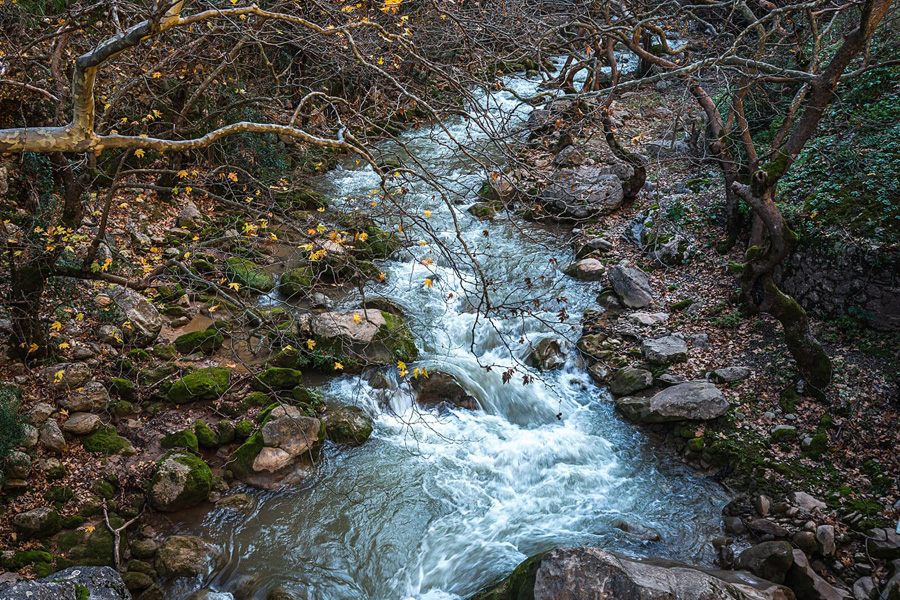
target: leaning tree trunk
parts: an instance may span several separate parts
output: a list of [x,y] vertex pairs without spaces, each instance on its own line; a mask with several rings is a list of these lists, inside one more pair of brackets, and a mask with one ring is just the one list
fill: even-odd
[[820,399],[824,397],[824,391],[831,382],[833,370],[831,359],[811,331],[809,320],[805,311],[793,298],[780,290],[774,280],[775,269],[789,256],[798,239],[796,234],[787,226],[774,201],[774,185],[770,185],[768,171],[764,168],[757,171],[750,186],[735,183],[734,187],[736,194],[753,206],[755,213],[763,224],[768,235],[765,242],[750,247],[746,253],[747,262],[737,267],[741,274],[742,295],[748,307],[754,311],[767,313],[778,319],[784,330],[787,346],[812,394]]

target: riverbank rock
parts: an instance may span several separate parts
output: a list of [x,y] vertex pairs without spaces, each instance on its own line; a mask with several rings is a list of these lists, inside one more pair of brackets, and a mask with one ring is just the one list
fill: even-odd
[[0,600],[130,600],[133,599],[121,577],[114,569],[107,567],[92,567],[76,566],[59,571],[43,579],[21,582],[0,591]]
[[98,430],[102,424],[99,416],[91,413],[79,412],[71,415],[62,425],[62,430],[67,433],[78,436],[82,436],[91,434]]
[[75,390],[85,385],[89,380],[91,376],[91,369],[86,363],[59,363],[45,367],[39,371],[38,376],[40,383],[45,387],[52,390]]
[[208,400],[216,400],[225,393],[230,383],[231,374],[229,369],[221,367],[210,367],[199,369],[183,377],[172,385],[167,394],[168,401],[177,404]]
[[325,439],[325,429],[319,419],[303,415],[297,407],[277,405],[267,411],[261,427],[254,433],[231,455],[226,466],[240,480],[255,486],[270,489],[301,480],[309,474],[309,467]]
[[649,283],[649,279],[646,273],[639,268],[632,265],[625,260],[609,270],[609,280],[615,294],[626,307],[633,308],[644,308],[653,303],[653,295]]
[[144,347],[153,343],[158,336],[162,328],[163,320],[157,309],[145,298],[134,290],[114,284],[109,291],[109,296],[115,303],[122,319],[120,326],[127,341],[138,347]]
[[150,503],[153,508],[162,512],[173,512],[194,506],[204,501],[209,495],[212,485],[212,473],[208,465],[201,458],[189,453],[173,451],[167,453],[159,460],[149,488],[148,495]]
[[738,557],[735,565],[737,569],[749,571],[754,574],[775,583],[783,583],[787,572],[793,564],[793,549],[790,543],[786,542],[771,541],[759,544],[743,551]]
[[594,258],[584,258],[572,264],[563,271],[567,275],[583,281],[600,281],[605,274],[605,269],[603,263]]
[[532,350],[526,358],[526,364],[541,371],[546,371],[561,368],[565,363],[567,353],[565,351],[565,342],[559,338],[548,337],[542,339],[532,346]]
[[615,371],[609,381],[609,389],[611,393],[620,396],[628,395],[652,386],[654,378],[651,372],[644,369],[628,367]]
[[553,174],[550,184],[538,197],[544,210],[558,220],[585,220],[609,214],[618,208],[624,200],[624,193],[620,179],[615,175],[606,173],[602,168],[591,166],[580,166],[580,167],[560,169]]
[[496,587],[475,595],[472,600],[518,600],[522,598],[532,598],[544,600],[594,600],[598,598],[621,600],[793,600],[794,596],[788,589],[745,572],[722,571],[703,569],[668,560],[631,558],[615,554],[596,548],[559,548],[530,558],[518,566],[508,578]]
[[796,595],[797,600],[853,600],[850,593],[835,587],[830,584],[813,570],[808,559],[803,551],[794,549],[793,554],[793,564],[786,573],[784,582]]
[[873,557],[881,559],[890,560],[900,559],[900,536],[893,528],[880,528],[870,531],[870,537],[866,537],[866,548],[868,553]]
[[306,293],[312,286],[315,279],[315,272],[309,267],[299,267],[286,270],[279,279],[278,289],[281,294],[289,298],[299,297]]
[[55,419],[50,419],[39,429],[39,440],[43,447],[49,451],[56,454],[63,454],[67,449],[67,445],[63,433]]
[[688,350],[686,342],[682,339],[674,336],[665,336],[660,338],[644,340],[641,347],[641,351],[648,362],[655,365],[668,365],[686,361]]
[[171,579],[181,577],[189,577],[204,576],[210,573],[221,554],[220,549],[203,539],[195,536],[174,535],[168,538],[158,550],[156,560],[156,567],[160,576],[166,579]]
[[417,403],[422,406],[431,407],[438,407],[445,405],[456,408],[475,410],[479,408],[477,400],[467,392],[463,386],[450,374],[439,372],[432,372],[428,377],[414,379],[412,383],[414,388],[417,392]]
[[59,514],[55,509],[48,507],[40,507],[16,515],[12,517],[11,522],[17,532],[27,538],[43,538],[51,536],[59,532],[62,527],[62,520]]
[[693,381],[672,386],[661,391],[650,398],[623,397],[617,400],[616,406],[630,421],[638,423],[657,423],[688,420],[708,420],[723,416],[728,410],[729,404],[720,391],[711,383],[700,381]]
[[275,287],[275,280],[273,275],[260,266],[249,260],[237,257],[230,257],[225,262],[225,274],[227,279],[232,283],[236,283],[254,293],[266,293],[272,291]]
[[709,378],[712,381],[716,383],[728,383],[742,380],[748,377],[751,372],[750,368],[743,366],[732,366],[718,369],[710,373]]
[[177,337],[173,343],[177,351],[182,354],[191,354],[195,352],[201,352],[205,354],[212,354],[224,345],[224,336],[218,331],[214,329],[209,329],[190,332]]
[[59,406],[71,412],[95,412],[105,410],[110,400],[109,394],[106,389],[101,383],[94,381],[85,383],[83,388],[76,389],[62,398],[58,402]]
[[384,311],[369,309],[325,312],[314,316],[310,324],[311,329],[317,348],[327,352],[348,369],[354,364],[395,365],[397,361],[410,362],[416,359],[418,353],[412,334],[401,317]]
[[361,445],[368,439],[373,431],[374,421],[358,406],[341,406],[327,411],[323,418],[324,425],[328,439],[336,443],[353,446]]

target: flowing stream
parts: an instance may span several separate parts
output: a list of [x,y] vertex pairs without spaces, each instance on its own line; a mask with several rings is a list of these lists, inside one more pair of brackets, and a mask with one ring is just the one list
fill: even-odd
[[[543,301],[539,312],[512,317],[478,316],[472,271],[454,269],[430,245],[418,246],[382,266],[389,283],[372,285],[371,295],[386,296],[403,306],[421,353],[416,365],[453,374],[479,402],[481,411],[419,409],[407,384],[374,390],[358,375],[334,379],[324,390],[329,401],[363,406],[376,419],[375,433],[358,449],[325,445],[318,474],[301,484],[280,492],[252,492],[260,501],[250,515],[215,511],[189,530],[222,544],[229,561],[209,586],[227,593],[243,574],[256,573],[265,587],[281,583],[304,599],[445,600],[464,598],[505,576],[527,556],[558,545],[590,545],[628,553],[707,562],[713,557],[706,541],[715,536],[725,496],[717,486],[655,451],[644,435],[615,415],[607,392],[593,384],[571,351],[565,366],[523,385],[520,374],[505,384],[501,372],[525,357],[532,342],[549,335],[578,339],[580,309],[593,307],[598,286],[565,277],[560,270],[573,256],[553,231],[504,219],[481,223],[466,212],[486,174],[479,160],[491,155],[486,131],[462,119],[405,135],[408,151],[441,179],[460,203],[445,205],[414,183],[405,197],[411,215],[432,211],[426,222],[450,247],[461,248],[452,217],[457,217],[464,240],[493,284],[492,294],[510,303],[537,297]],[[325,192],[366,205],[379,181],[371,168],[350,162],[328,174]],[[522,121],[531,109],[500,90],[477,98],[497,124]],[[525,95],[536,91],[539,81],[516,76],[505,79],[506,85]],[[639,529],[653,529],[662,539],[649,542]],[[341,301],[348,308],[360,299],[351,297]],[[460,141],[465,153],[450,140]]]

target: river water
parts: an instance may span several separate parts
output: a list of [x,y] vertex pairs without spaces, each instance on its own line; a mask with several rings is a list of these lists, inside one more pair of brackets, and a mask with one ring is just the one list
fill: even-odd
[[[250,515],[214,511],[190,530],[223,546],[229,563],[207,584],[227,592],[242,574],[256,573],[264,587],[281,583],[304,599],[445,600],[463,598],[504,577],[527,556],[558,545],[589,545],[630,553],[707,563],[712,557],[707,541],[716,534],[725,497],[716,485],[654,450],[639,430],[619,419],[605,390],[595,387],[572,352],[564,368],[523,384],[520,371],[508,384],[501,379],[505,368],[519,365],[532,342],[549,335],[578,339],[580,310],[593,307],[598,285],[567,278],[560,271],[572,257],[560,233],[508,219],[481,223],[466,212],[486,174],[482,163],[495,154],[487,133],[522,121],[531,109],[503,90],[478,96],[482,125],[461,119],[404,135],[411,156],[437,175],[451,202],[444,204],[431,188],[409,181],[403,207],[421,223],[405,222],[405,232],[426,242],[382,266],[388,283],[374,285],[368,293],[391,298],[403,307],[420,349],[420,366],[453,374],[479,402],[481,411],[418,409],[407,384],[375,390],[357,375],[335,379],[323,390],[330,401],[361,405],[376,419],[375,433],[365,445],[354,449],[326,445],[317,474],[304,483],[280,492],[252,492],[260,501]],[[472,264],[454,269],[430,241],[436,237],[457,251],[465,243],[490,281],[493,301],[511,305],[538,299],[541,306],[529,313],[492,312],[486,317],[473,309],[479,295]],[[347,204],[367,205],[380,181],[371,168],[351,161],[327,175],[323,190]],[[539,81],[509,76],[504,83],[522,94],[534,93]],[[655,530],[662,538],[653,542],[617,527],[623,523]],[[352,296],[341,302],[351,308],[358,299]]]

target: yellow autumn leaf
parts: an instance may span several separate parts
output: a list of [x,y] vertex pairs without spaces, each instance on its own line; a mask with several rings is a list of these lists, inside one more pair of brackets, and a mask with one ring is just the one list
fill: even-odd
[[141,158],[145,155],[145,151],[142,149],[139,149],[135,150],[135,155],[140,158]]
[[62,326],[62,324],[58,321],[54,321],[51,326],[51,330],[57,331],[61,330]]
[[358,323],[359,323],[363,320],[362,319],[359,314],[357,314],[355,313],[352,318],[353,322]]
[[308,340],[307,340],[306,344],[309,350],[311,350],[315,347],[316,343],[315,340],[310,339]]
[[228,283],[228,287],[236,291],[240,290],[241,284],[236,282]]
[[339,362],[335,362],[334,365],[334,369],[337,370],[342,370],[344,369],[344,365],[343,364]]

